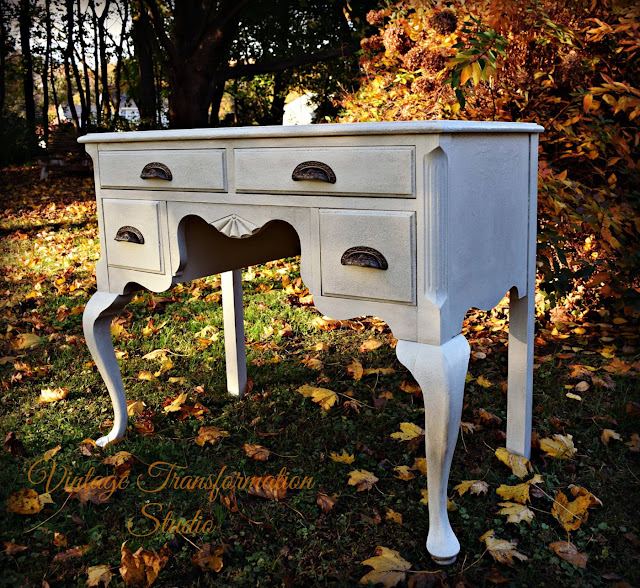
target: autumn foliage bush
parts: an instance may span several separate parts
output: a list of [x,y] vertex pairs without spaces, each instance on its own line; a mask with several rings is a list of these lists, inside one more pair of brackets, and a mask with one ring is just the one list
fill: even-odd
[[546,127],[540,139],[538,264],[541,287],[551,305],[559,301],[580,312],[605,302],[629,314],[640,307],[640,217],[639,152],[640,78],[640,7],[633,1],[599,0],[577,0],[569,2],[514,0],[456,0],[452,1],[404,0],[380,10],[371,10],[366,20],[379,32],[363,40],[360,61],[363,76],[359,90],[342,98],[341,122],[449,119],[532,121]]

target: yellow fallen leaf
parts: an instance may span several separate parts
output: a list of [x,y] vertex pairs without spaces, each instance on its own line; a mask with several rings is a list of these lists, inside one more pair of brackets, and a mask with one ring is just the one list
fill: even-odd
[[68,388],[60,388],[52,389],[48,388],[46,389],[41,389],[41,393],[38,399],[39,402],[44,403],[53,402],[67,398],[68,392]]
[[611,429],[603,429],[601,436],[601,441],[607,446],[611,440],[622,440],[621,435],[615,431]]
[[42,510],[43,506],[39,499],[38,493],[32,489],[25,489],[15,492],[11,492],[6,502],[6,508],[8,512],[26,515],[36,514]]
[[578,552],[576,546],[567,541],[563,541],[559,542],[550,543],[549,548],[561,558],[573,565],[580,567],[582,569],[586,569],[588,558],[588,554]]
[[173,363],[171,359],[167,357],[164,357],[163,359],[162,357],[160,369],[156,372],[153,374],[157,377],[163,374],[168,371],[173,367]]
[[338,398],[338,395],[333,391],[325,388],[313,387],[308,385],[304,385],[297,389],[299,393],[306,397],[310,397],[313,401],[317,403],[325,410],[329,410],[330,407],[334,405]]
[[602,506],[602,501],[594,495],[584,488],[573,484],[569,485],[569,489],[574,497],[586,497],[589,502],[589,506],[596,506],[594,505]]
[[301,363],[310,369],[317,370],[322,370],[324,367],[324,363],[317,357],[311,357],[307,356],[305,359],[301,360]]
[[87,568],[88,577],[86,583],[89,588],[98,586],[102,583],[105,587],[109,584],[113,576],[112,572],[110,570],[111,566],[107,565],[100,565],[98,566],[91,566]]
[[213,548],[212,544],[204,544],[202,548],[192,555],[191,561],[203,571],[210,571],[219,572],[223,567],[223,562],[221,556],[224,552],[226,548],[224,547]]
[[506,564],[513,567],[514,565],[514,558],[524,561],[528,560],[527,556],[521,553],[516,550],[517,545],[517,541],[513,540],[509,541],[495,537],[495,530],[488,531],[479,538],[480,541],[485,543],[487,550],[497,562]]
[[424,476],[427,476],[427,465],[426,458],[415,458],[414,463],[411,469],[420,471]]
[[400,424],[400,431],[391,434],[391,437],[397,440],[402,441],[409,441],[422,435],[424,435],[424,430],[417,425],[412,423],[404,422]]
[[369,352],[377,349],[383,346],[383,342],[372,337],[364,342],[363,344],[359,346],[358,351],[362,353]]
[[396,473],[395,477],[401,480],[406,481],[410,480],[415,478],[415,476],[410,470],[409,466],[405,465],[400,465],[402,466],[397,466],[393,469]]
[[390,588],[405,580],[407,571],[411,568],[412,564],[400,556],[399,552],[382,546],[377,546],[373,557],[361,562],[364,565],[374,568],[360,579],[360,584],[367,584],[370,582],[374,585],[379,584],[383,584],[386,588]]
[[50,504],[55,504],[51,496],[51,493],[43,493],[38,496],[39,501],[41,505]]
[[54,546],[61,547],[67,547],[68,543],[67,537],[63,534],[58,532],[59,531],[54,531],[54,538],[52,542]]
[[349,464],[353,463],[354,459],[354,455],[348,454],[344,448],[340,454],[334,453],[330,453],[330,457],[334,462]]
[[577,451],[572,440],[572,435],[564,435],[556,434],[549,438],[540,439],[540,447],[544,452],[551,457],[559,459],[568,459],[574,455]]
[[132,416],[141,413],[144,409],[145,405],[143,401],[127,401],[127,412],[128,416]]
[[202,427],[198,430],[198,436],[195,440],[196,444],[203,446],[207,443],[215,444],[219,440],[224,437],[229,437],[229,433],[215,426],[206,426]]
[[247,456],[257,461],[267,461],[272,452],[265,447],[260,445],[255,445],[244,443],[243,448]]
[[484,388],[488,388],[494,385],[493,384],[493,383],[481,375],[477,377],[476,382],[478,384],[482,387]]
[[152,381],[157,379],[154,375],[153,373],[148,370],[141,370],[138,375],[136,379],[143,381]]
[[316,317],[311,321],[313,326],[322,330],[332,330],[342,326],[342,322],[338,320],[335,320],[325,316],[321,317]]
[[526,505],[514,502],[503,502],[498,504],[503,508],[496,513],[499,514],[508,515],[507,522],[518,523],[524,521],[530,524],[535,514]]
[[141,546],[134,554],[124,542],[121,548],[121,562],[119,570],[122,577],[126,585],[131,586],[139,586],[148,587],[155,581],[161,571],[168,562],[171,552],[165,544],[158,552],[145,550]]
[[409,382],[404,379],[401,385],[401,389],[405,392],[411,394],[415,396],[420,396],[422,393],[420,386],[416,383]]
[[141,359],[150,360],[154,360],[161,359],[165,357],[169,351],[168,349],[158,349],[150,352],[141,357],[143,358]]
[[355,470],[349,473],[349,478],[348,485],[355,485],[358,492],[371,489],[375,483],[379,480],[373,473],[366,470],[360,469],[362,470]]
[[44,452],[43,457],[49,459],[53,457],[61,448],[61,444],[56,446]]
[[497,458],[511,469],[513,474],[520,478],[522,478],[532,471],[531,465],[528,459],[510,452],[505,448],[499,448],[494,452]]
[[390,520],[399,524],[403,524],[402,516],[401,514],[391,509],[387,509],[387,511],[385,517],[386,519]]
[[14,348],[22,350],[32,348],[38,346],[41,342],[41,338],[37,335],[33,333],[23,333],[18,335],[13,339],[12,344]]
[[454,490],[458,491],[459,496],[463,496],[468,490],[471,494],[480,495],[481,493],[486,495],[488,491],[489,487],[487,483],[481,480],[467,480],[469,481],[464,481],[454,487]]
[[171,412],[177,412],[181,410],[182,405],[187,404],[187,393],[180,393],[177,397],[173,399],[168,405],[164,407],[164,412],[168,413]]
[[551,513],[561,524],[566,531],[572,531],[577,530],[588,517],[588,508],[594,504],[593,499],[596,499],[590,493],[584,494],[579,494],[576,499],[570,502],[563,492],[559,491],[555,497]]
[[186,384],[188,378],[184,377],[180,377],[172,376],[173,377],[169,377],[167,381],[170,383],[185,384]]
[[373,374],[384,375],[391,375],[395,373],[395,369],[391,368],[368,368],[363,370],[363,375],[365,376]]
[[498,495],[507,500],[512,500],[524,504],[528,501],[530,501],[530,486],[542,483],[543,479],[541,475],[535,474],[533,478],[524,483],[513,486],[502,484],[496,491]]

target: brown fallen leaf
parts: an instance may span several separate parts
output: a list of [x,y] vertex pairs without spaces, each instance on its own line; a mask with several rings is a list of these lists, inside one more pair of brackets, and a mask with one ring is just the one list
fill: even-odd
[[478,539],[485,543],[487,550],[492,556],[497,561],[508,565],[514,567],[514,558],[524,561],[528,560],[527,556],[521,553],[516,550],[517,545],[517,541],[513,540],[509,541],[495,537],[495,530],[489,530]]
[[89,588],[98,586],[102,583],[106,587],[110,582],[113,576],[110,565],[99,565],[97,566],[91,566],[87,568],[88,577],[86,583]]
[[91,549],[89,545],[82,545],[80,546],[76,546],[66,550],[55,555],[53,559],[54,562],[61,561],[65,561],[72,558],[80,557],[87,553]]
[[604,429],[601,434],[601,439],[602,443],[608,446],[611,440],[622,440],[621,435],[615,431],[611,429]]
[[258,477],[252,477],[248,492],[249,494],[271,500],[283,500],[287,495],[287,491],[286,484],[281,482],[276,478],[270,475]]
[[400,556],[399,552],[382,546],[377,546],[374,552],[374,556],[362,562],[362,565],[370,566],[373,569],[360,579],[360,584],[382,584],[387,588],[391,588],[402,582],[406,579],[406,573],[412,566],[412,564]]
[[52,542],[55,546],[60,547],[67,547],[68,543],[67,537],[63,534],[58,532],[59,531],[54,531],[54,538]]
[[640,403],[633,401],[628,401],[626,408],[626,412],[629,416],[633,418],[640,419]]
[[90,502],[97,505],[108,503],[111,496],[117,487],[118,479],[115,475],[111,475],[100,480],[82,487],[76,489],[70,488],[65,490],[70,493],[70,498],[77,498],[83,506]]
[[208,571],[219,572],[223,567],[223,562],[221,555],[225,552],[226,548],[225,546],[218,547],[214,549],[211,544],[205,543],[201,549],[192,555],[191,561],[203,571]]
[[245,452],[247,456],[257,461],[267,461],[272,452],[263,446],[259,445],[255,445],[244,443],[242,447]]
[[327,494],[319,492],[316,498],[316,503],[324,513],[328,513],[334,508],[337,503],[337,499],[329,496]]
[[375,350],[383,346],[383,342],[372,337],[364,342],[363,344],[359,346],[358,351],[361,353],[370,352]]
[[22,442],[18,439],[16,434],[14,431],[10,431],[5,437],[4,448],[7,452],[13,455],[25,456],[26,451]]
[[126,451],[120,451],[106,458],[101,462],[105,465],[110,465],[114,467],[115,475],[122,476],[126,472],[130,471],[132,467],[136,464],[138,460],[136,456]]
[[5,547],[5,555],[10,556],[14,555],[23,551],[29,547],[9,542],[2,542]]
[[52,389],[48,388],[46,389],[41,389],[41,393],[38,401],[42,403],[54,402],[60,400],[62,400],[66,398],[68,394],[68,388],[60,388]]
[[42,510],[43,506],[36,491],[32,489],[25,489],[11,493],[8,498],[6,504],[6,511],[26,515],[36,514]]
[[358,492],[371,489],[375,483],[380,480],[372,473],[366,470],[361,469],[359,470],[354,470],[349,473],[349,478],[348,485],[355,485]]
[[529,460],[522,456],[510,453],[506,448],[498,448],[495,452],[496,457],[503,463],[509,467],[514,475],[520,478],[522,478],[533,471]]
[[630,441],[625,443],[630,449],[630,451],[635,452],[640,452],[640,435],[637,433],[633,433],[630,438]]
[[481,480],[467,480],[469,481],[464,481],[454,487],[454,490],[458,491],[459,496],[463,496],[468,490],[472,494],[478,495],[483,494],[487,494],[489,487],[487,483]]
[[23,333],[16,336],[11,343],[14,348],[22,350],[29,349],[37,346],[41,344],[41,338],[37,335],[33,333]]
[[215,426],[206,426],[202,427],[198,430],[198,435],[195,440],[196,444],[203,446],[207,443],[215,444],[219,440],[224,437],[229,437],[229,433]]
[[474,410],[475,422],[484,426],[489,427],[499,427],[502,423],[502,419],[496,415],[488,412],[482,408]]
[[333,330],[342,326],[342,321],[337,320],[324,316],[322,317],[316,317],[313,319],[311,324],[315,327],[322,330]]
[[576,546],[567,541],[553,542],[548,547],[561,558],[571,564],[579,567],[582,569],[586,569],[588,558],[588,554],[578,552]]
[[121,556],[120,573],[127,586],[131,586],[148,587],[154,582],[168,561],[171,553],[165,544],[158,552],[145,550],[141,547],[134,554],[124,542],[121,548]]

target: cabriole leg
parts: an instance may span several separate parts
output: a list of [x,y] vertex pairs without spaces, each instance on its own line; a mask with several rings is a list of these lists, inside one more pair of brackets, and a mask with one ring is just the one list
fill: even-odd
[[88,348],[108,390],[114,410],[114,422],[113,427],[109,434],[100,438],[95,442],[98,446],[103,447],[112,441],[124,436],[127,425],[127,411],[126,398],[119,367],[115,354],[110,332],[111,320],[127,303],[131,299],[131,295],[121,295],[97,291],[86,305],[83,316],[83,329]]
[[531,449],[531,430],[533,386],[534,319],[534,293],[518,299],[517,291],[514,287],[510,293],[508,357],[507,429],[506,447],[511,452],[529,458]]
[[470,353],[469,344],[461,334],[440,346],[399,340],[396,349],[398,359],[412,374],[422,389],[425,409],[425,438],[429,517],[429,529],[426,547],[436,564],[447,565],[454,563],[461,547],[451,527],[447,512],[447,487],[450,468],[458,434],[462,409],[464,388]]

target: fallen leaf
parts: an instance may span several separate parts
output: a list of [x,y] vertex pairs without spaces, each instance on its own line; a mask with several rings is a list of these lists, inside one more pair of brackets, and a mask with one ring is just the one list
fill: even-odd
[[80,557],[87,553],[90,549],[90,545],[82,545],[73,547],[63,552],[56,554],[53,559],[53,562],[61,561],[65,561],[71,558]]
[[632,452],[640,452],[640,435],[637,433],[633,433],[630,438],[630,441],[625,443],[629,447]]
[[183,404],[186,404],[187,400],[187,393],[181,393],[167,404],[164,407],[164,412],[168,413],[171,412],[177,412],[181,410]]
[[53,457],[61,448],[61,444],[56,446],[44,452],[43,456],[45,459],[49,459]]
[[68,543],[67,537],[63,534],[58,532],[59,531],[54,531],[54,538],[52,542],[55,546],[60,547],[67,547]]
[[280,500],[285,498],[287,494],[286,484],[281,483],[278,479],[270,475],[257,477],[252,477],[248,492],[249,494],[271,500]]
[[559,459],[568,459],[574,455],[577,451],[572,440],[572,435],[565,435],[555,434],[550,438],[545,438],[540,440],[540,449],[544,451],[551,457]]
[[379,479],[371,472],[362,469],[360,470],[355,470],[349,473],[349,478],[348,485],[355,485],[358,492],[366,490],[370,490]]
[[633,418],[640,419],[640,403],[633,401],[628,401],[626,408],[626,412],[629,416]]
[[143,401],[137,400],[139,401],[127,401],[127,412],[128,416],[133,416],[140,413],[144,410],[145,405]]
[[151,371],[147,370],[141,370],[138,374],[137,379],[143,381],[153,381],[157,379]]
[[396,473],[395,477],[401,480],[406,481],[410,480],[415,478],[415,476],[410,470],[409,466],[405,465],[400,465],[402,466],[397,466],[393,469]]
[[124,542],[121,548],[121,562],[119,570],[123,579],[128,586],[135,586],[148,587],[155,581],[159,573],[165,566],[169,559],[171,552],[165,544],[158,552],[145,550],[141,546],[134,554]]
[[37,335],[33,333],[23,333],[18,335],[12,342],[13,347],[21,350],[30,349],[37,346],[41,344],[41,338]]
[[524,561],[528,560],[527,556],[521,553],[516,550],[517,545],[517,541],[513,540],[509,541],[495,537],[495,530],[489,530],[478,539],[485,543],[487,550],[497,562],[506,564],[513,567],[514,565],[514,558]]
[[504,508],[496,512],[499,514],[508,515],[507,522],[513,523],[517,523],[524,521],[530,524],[534,517],[534,513],[524,504],[513,502],[503,502],[498,505]]
[[223,562],[221,556],[227,548],[223,546],[214,549],[212,545],[207,543],[198,551],[192,555],[191,561],[199,567],[203,571],[210,571],[219,572],[223,567]]
[[32,489],[24,489],[16,492],[12,492],[7,499],[6,506],[7,511],[25,515],[36,514],[42,510],[43,506],[39,499],[38,493]]
[[229,437],[229,433],[215,426],[207,426],[201,427],[198,431],[198,435],[195,440],[197,445],[204,446],[206,442],[213,444],[220,440],[221,438],[225,437]]
[[322,370],[324,367],[324,363],[317,357],[311,357],[308,355],[300,362],[304,365],[310,369],[317,370]]
[[477,377],[476,381],[481,387],[486,388],[493,386],[493,383],[488,380],[481,375]]
[[325,342],[319,342],[312,348],[316,351],[322,352],[326,352],[330,351],[331,347],[330,345]]
[[360,563],[374,568],[361,578],[360,583],[367,584],[370,582],[374,585],[379,584],[383,584],[386,588],[390,588],[405,580],[407,571],[411,568],[412,564],[400,556],[399,552],[382,546],[377,546],[374,552],[374,556]]
[[361,353],[369,352],[377,349],[383,346],[383,342],[374,338],[369,338],[371,339],[366,340],[363,344],[359,346],[358,351]]
[[524,504],[530,500],[530,489],[532,485],[542,483],[543,479],[541,475],[535,474],[533,478],[524,483],[519,484],[514,486],[510,486],[502,484],[496,491],[498,495],[507,500],[512,500]]
[[622,440],[621,435],[615,431],[611,429],[604,429],[601,435],[601,439],[602,443],[608,446],[611,440]]
[[99,505],[109,502],[113,486],[117,484],[118,480],[115,475],[111,475],[100,480],[100,483],[90,484],[76,489],[70,488],[65,488],[72,498],[77,498],[83,506],[90,502]]
[[529,460],[521,456],[511,453],[505,448],[498,448],[495,452],[496,457],[503,463],[509,467],[514,475],[520,478],[524,477],[529,473],[533,471]]
[[2,542],[5,547],[5,555],[12,556],[23,551],[29,547],[9,542]]
[[168,349],[158,349],[150,352],[142,356],[142,359],[149,360],[154,360],[161,359],[165,357],[169,351]]
[[420,387],[417,383],[414,383],[403,380],[401,385],[401,389],[405,392],[417,397],[422,397],[422,391]]
[[412,439],[417,438],[424,435],[424,430],[417,425],[411,423],[405,422],[401,422],[400,427],[401,431],[390,434],[392,438],[400,441],[411,441]]
[[337,503],[337,499],[329,496],[324,493],[318,493],[316,499],[316,503],[324,513],[328,513],[334,508]]
[[332,319],[328,317],[325,316],[321,317],[316,317],[311,321],[313,326],[322,330],[332,330],[342,326],[342,321]]
[[549,548],[561,558],[571,564],[579,567],[582,569],[586,569],[588,558],[588,554],[578,552],[576,546],[567,541],[562,541],[549,544]]
[[91,566],[87,568],[88,577],[86,583],[88,587],[95,587],[102,583],[103,583],[105,587],[109,584],[114,574],[110,571],[111,566],[107,565],[100,565],[98,566]]
[[325,388],[313,387],[308,385],[304,385],[297,389],[299,393],[306,397],[310,397],[313,401],[317,403],[325,410],[329,410],[330,407],[334,405],[338,398],[338,395],[333,391]]
[[387,511],[385,517],[386,519],[390,520],[399,524],[403,524],[402,516],[401,514],[391,509],[387,509]]
[[349,464],[353,463],[354,459],[354,455],[348,454],[344,448],[340,454],[334,453],[330,453],[329,457],[335,462]]
[[272,452],[265,447],[260,445],[255,445],[244,443],[243,448],[247,456],[257,461],[267,461]]
[[481,480],[467,480],[469,481],[464,481],[454,487],[454,490],[458,491],[459,496],[463,496],[468,490],[472,494],[478,495],[483,494],[487,494],[489,487],[487,483]]
[[115,472],[118,476],[122,476],[124,473],[129,471],[138,460],[136,456],[126,451],[120,451],[104,459],[102,463],[105,465],[109,465],[115,467]]
[[477,420],[475,421],[485,426],[490,427],[499,427],[502,423],[502,419],[496,415],[488,412],[484,408],[480,408],[474,411]]
[[6,451],[12,455],[24,456],[26,453],[23,443],[17,437],[15,431],[11,431],[7,433],[5,438],[4,447],[5,451]]
[[424,476],[427,476],[427,465],[426,458],[415,458],[414,463],[411,469],[420,471]]
[[46,389],[41,389],[41,393],[38,399],[39,402],[44,403],[53,402],[67,398],[68,392],[68,388],[60,388],[52,389],[48,388]]
[[554,500],[551,513],[561,524],[566,531],[576,531],[588,517],[588,508],[594,504],[592,499],[593,495],[583,495],[578,495],[576,499],[570,502],[563,492],[558,491]]
[[577,384],[574,388],[577,392],[583,392],[587,391],[590,387],[589,383],[585,381],[582,381]]

